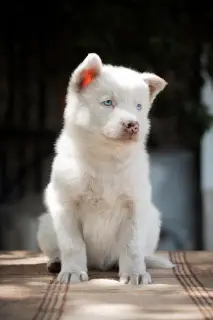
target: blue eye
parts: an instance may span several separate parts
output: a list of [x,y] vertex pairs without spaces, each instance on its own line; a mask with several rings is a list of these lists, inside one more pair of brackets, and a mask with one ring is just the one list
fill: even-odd
[[139,112],[142,108],[142,105],[141,104],[137,104],[137,109]]
[[100,104],[104,104],[103,105],[108,107],[113,106],[113,104],[112,100],[106,100],[104,101]]

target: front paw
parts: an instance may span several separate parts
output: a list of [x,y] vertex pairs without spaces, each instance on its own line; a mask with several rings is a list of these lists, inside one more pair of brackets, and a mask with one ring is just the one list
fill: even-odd
[[126,274],[128,273],[121,274],[120,278],[120,282],[123,284],[141,285],[141,284],[145,285],[147,284],[151,284],[152,282],[151,275],[147,272],[143,273],[145,274]]
[[84,281],[88,281],[89,279],[87,272],[81,271],[83,272],[71,271],[64,271],[62,270],[59,274],[57,278],[57,281],[60,283],[70,284],[68,283],[74,284],[79,283]]

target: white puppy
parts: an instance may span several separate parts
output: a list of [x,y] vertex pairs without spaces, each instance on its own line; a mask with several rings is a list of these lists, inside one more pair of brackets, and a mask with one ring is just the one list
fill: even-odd
[[38,234],[38,242],[41,249],[49,258],[49,264],[61,260],[61,270],[58,276],[59,282],[72,283],[87,280],[88,267],[108,268],[118,262],[120,282],[138,284],[151,282],[151,278],[146,269],[146,261],[162,267],[173,267],[171,262],[152,255],[156,248],[158,243],[161,222],[159,212],[152,203],[149,177],[148,158],[145,145],[149,127],[148,115],[152,102],[159,92],[164,89],[166,82],[155,74],[141,73],[122,67],[103,65],[100,57],[96,54],[89,54],[73,73],[68,86],[67,102],[64,114],[64,126],[56,145],[56,155],[53,162],[50,182],[45,193],[45,202],[49,213],[43,215],[40,219]]

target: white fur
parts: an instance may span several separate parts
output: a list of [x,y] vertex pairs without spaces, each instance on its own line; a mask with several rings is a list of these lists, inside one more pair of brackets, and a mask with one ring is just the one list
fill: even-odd
[[[64,114],[64,126],[56,145],[56,155],[53,163],[50,181],[45,192],[45,202],[49,213],[41,216],[38,234],[38,242],[42,251],[48,256],[50,263],[61,258],[62,268],[57,280],[61,282],[74,282],[88,279],[87,268],[92,266],[104,269],[109,267],[117,261],[119,264],[119,274],[122,282],[129,282],[134,284],[151,282],[150,276],[146,271],[145,261],[158,262],[152,255],[156,248],[158,243],[161,222],[159,212],[152,203],[149,176],[148,158],[145,145],[149,127],[148,115],[152,102],[159,92],[164,89],[166,82],[158,76],[146,73],[142,74],[127,68],[108,65],[103,65],[100,57],[95,54],[89,54],[79,67],[75,70],[69,82],[67,94],[67,103]],[[138,121],[140,127],[138,134],[130,135],[124,130],[129,121]],[[92,70],[95,75],[93,81],[85,87],[81,86],[85,70]],[[169,261],[160,259],[160,265],[166,267],[173,267]],[[105,107],[102,102],[109,99],[113,100],[113,107]],[[137,110],[137,104],[142,104],[142,111]]]

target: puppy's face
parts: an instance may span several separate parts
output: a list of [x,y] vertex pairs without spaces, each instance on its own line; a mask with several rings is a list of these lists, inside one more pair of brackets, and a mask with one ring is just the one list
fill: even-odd
[[134,143],[138,141],[144,141],[149,130],[149,124],[148,115],[152,102],[160,91],[164,89],[166,82],[161,78],[154,74],[140,73],[127,68],[108,65],[103,65],[99,56],[95,54],[89,54],[74,72],[69,82],[67,97],[67,106],[65,114],[65,119],[68,125],[72,123],[79,129],[88,133],[88,137],[98,136],[111,141],[122,143]]

